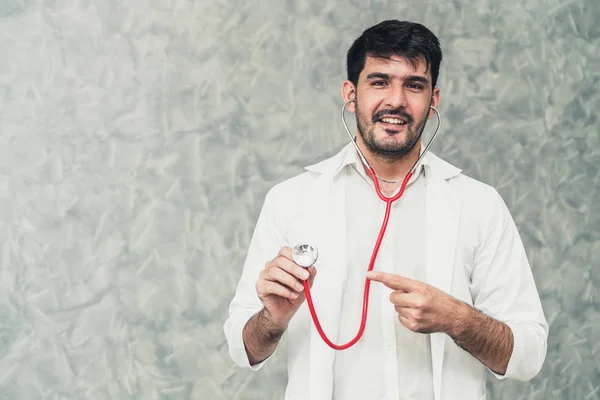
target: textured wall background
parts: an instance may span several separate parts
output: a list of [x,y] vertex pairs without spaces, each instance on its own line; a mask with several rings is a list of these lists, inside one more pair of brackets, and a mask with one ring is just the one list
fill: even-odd
[[388,18],[410,19],[427,24],[440,38],[446,55],[441,74],[443,130],[433,150],[474,177],[497,187],[512,211],[525,242],[551,328],[547,360],[541,374],[529,383],[489,381],[489,399],[600,399],[600,224],[599,205],[600,5],[597,0],[454,1],[450,2],[326,1],[58,0],[1,0],[0,15],[0,399],[278,399],[283,392],[287,375],[280,354],[258,375],[236,369],[229,360],[221,328],[264,195],[272,185],[301,171],[303,166],[336,152],[346,141],[338,118],[345,51],[365,27]]

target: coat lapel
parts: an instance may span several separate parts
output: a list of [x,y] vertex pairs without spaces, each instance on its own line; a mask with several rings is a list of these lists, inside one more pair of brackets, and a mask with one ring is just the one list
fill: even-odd
[[[451,292],[452,279],[456,245],[458,233],[460,208],[458,199],[443,177],[435,173],[435,169],[429,169],[430,174],[427,180],[426,219],[426,275],[427,283],[447,293]],[[435,400],[441,400],[442,370],[445,339],[446,335],[441,333],[430,334],[433,376],[433,384]]]

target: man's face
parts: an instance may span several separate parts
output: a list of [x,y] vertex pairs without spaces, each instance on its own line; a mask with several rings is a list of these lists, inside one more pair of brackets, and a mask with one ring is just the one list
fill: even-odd
[[424,58],[420,58],[416,68],[407,60],[398,56],[392,56],[391,59],[384,59],[367,57],[364,68],[360,73],[355,95],[355,109],[358,129],[360,134],[370,151],[389,160],[401,158],[411,150],[418,142],[430,112],[430,105],[436,106],[439,99],[439,89],[432,90],[432,83],[430,74],[426,69],[426,63]]

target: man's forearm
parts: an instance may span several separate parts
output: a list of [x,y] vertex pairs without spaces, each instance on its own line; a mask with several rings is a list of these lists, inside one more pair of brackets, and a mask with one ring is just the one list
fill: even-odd
[[268,317],[268,311],[264,308],[253,316],[246,324],[243,329],[242,336],[248,358],[251,366],[257,364],[263,361],[273,354],[277,346],[279,341],[285,330],[275,326],[271,322]]
[[491,370],[500,375],[504,375],[506,371],[513,350],[514,340],[511,329],[505,324],[490,317],[470,306],[463,303],[460,313],[461,317],[457,321],[457,323],[449,334],[458,346],[467,351],[479,360]]

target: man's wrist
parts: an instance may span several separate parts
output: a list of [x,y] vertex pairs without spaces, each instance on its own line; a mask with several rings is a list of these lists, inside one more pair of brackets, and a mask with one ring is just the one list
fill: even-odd
[[473,314],[477,312],[473,308],[465,303],[459,300],[455,300],[456,304],[454,305],[455,313],[454,317],[451,321],[450,325],[446,332],[455,342],[459,343],[463,337],[465,332],[472,330],[473,320],[477,317]]
[[263,333],[266,339],[271,343],[276,343],[280,340],[284,333],[287,328],[287,324],[278,323],[274,321],[270,313],[267,308],[263,307],[259,312],[257,316],[258,321],[260,326],[264,329]]

